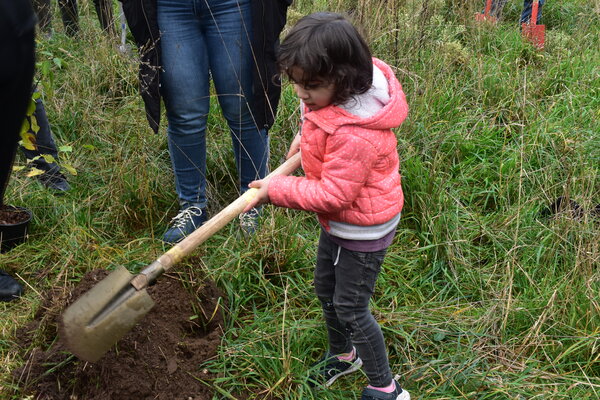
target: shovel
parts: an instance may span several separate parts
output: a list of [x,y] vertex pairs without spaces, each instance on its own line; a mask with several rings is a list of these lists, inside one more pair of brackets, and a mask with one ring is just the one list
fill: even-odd
[[534,0],[532,6],[532,12],[531,17],[528,23],[522,23],[522,36],[528,40],[537,48],[541,50],[544,48],[545,36],[545,25],[537,25],[537,21],[539,2],[538,0]]
[[[258,189],[251,188],[220,212],[149,265],[137,275],[133,275],[125,267],[120,266],[78,299],[63,312],[60,333],[65,340],[66,348],[82,360],[96,362],[152,309],[154,302],[145,289],[184,257],[241,213],[247,204],[256,196]],[[297,153],[274,171],[267,176],[288,175],[300,166],[300,153]]]
[[483,14],[479,12],[475,14],[475,17],[477,21],[487,21],[493,23],[497,22],[497,18],[491,15],[490,14],[491,9],[492,5],[492,0],[487,0],[486,3],[485,9]]

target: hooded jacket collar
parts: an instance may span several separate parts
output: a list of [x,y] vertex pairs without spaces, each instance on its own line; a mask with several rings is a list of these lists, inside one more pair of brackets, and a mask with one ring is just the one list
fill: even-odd
[[389,93],[389,102],[373,115],[365,118],[360,117],[353,114],[336,105],[331,105],[315,111],[305,113],[305,118],[311,121],[330,134],[336,131],[340,126],[347,125],[356,125],[367,129],[380,130],[391,129],[399,126],[406,117],[408,110],[404,93],[400,84],[390,67],[385,63],[377,58],[373,58],[373,64],[380,69],[387,80]]

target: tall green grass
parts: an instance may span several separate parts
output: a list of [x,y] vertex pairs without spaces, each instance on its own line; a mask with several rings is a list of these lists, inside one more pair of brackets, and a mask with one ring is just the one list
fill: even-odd
[[[481,6],[480,1],[348,0],[297,0],[289,13],[290,24],[313,10],[349,11],[360,22],[376,56],[391,64],[403,85],[411,109],[407,120],[397,131],[406,203],[397,235],[384,264],[372,307],[384,330],[393,370],[415,399],[597,399],[600,395],[600,221],[587,213],[579,220],[566,213],[548,219],[540,212],[559,196],[568,196],[588,211],[600,202],[600,29],[598,5],[577,1],[548,2],[544,9],[547,48],[541,53],[521,39],[517,22],[521,3],[510,1],[498,26],[476,25],[472,16]],[[163,124],[160,135],[150,134],[137,91],[136,62],[117,53],[114,43],[101,34],[90,2],[82,2],[82,37],[73,41],[59,31],[50,41],[39,41],[40,61],[60,58],[62,67],[52,63],[52,82],[43,95],[58,143],[72,146],[73,151],[61,154],[78,172],[69,177],[74,190],[62,197],[53,196],[21,171],[14,174],[6,198],[8,203],[32,208],[34,219],[29,242],[0,257],[1,267],[25,281],[27,292],[21,301],[1,305],[0,390],[8,398],[21,398],[9,375],[22,361],[13,346],[16,329],[25,325],[40,306],[41,294],[53,287],[65,288],[89,270],[122,264],[135,271],[166,250],[159,238],[177,206]],[[190,282],[208,275],[226,292],[227,324],[219,357],[201,366],[220,374],[214,385],[218,393],[253,392],[252,398],[293,399],[356,399],[366,382],[365,376],[350,376],[328,390],[313,394],[305,383],[309,368],[325,349],[326,341],[319,306],[310,286],[319,228],[314,217],[306,213],[267,207],[259,233],[245,240],[234,223],[212,238],[185,265],[191,265]],[[215,105],[209,121],[209,188],[212,211],[217,211],[236,197],[236,180],[227,128]],[[298,123],[297,101],[289,85],[284,83],[280,114],[271,134],[273,166],[281,161]]]

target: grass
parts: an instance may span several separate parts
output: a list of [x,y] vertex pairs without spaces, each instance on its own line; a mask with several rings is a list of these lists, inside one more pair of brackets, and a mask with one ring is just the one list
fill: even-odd
[[[401,374],[401,382],[416,399],[591,399],[600,397],[600,222],[587,213],[579,220],[564,214],[548,219],[539,213],[559,196],[569,196],[588,210],[600,202],[600,6],[573,0],[550,2],[543,8],[547,47],[541,53],[521,39],[517,24],[520,2],[509,2],[499,26],[475,25],[471,14],[480,8],[479,1],[347,0],[297,0],[288,15],[291,23],[310,11],[329,9],[351,11],[362,23],[375,55],[394,66],[411,106],[408,120],[397,131],[406,202],[401,223],[378,282],[372,310],[383,327],[394,372]],[[11,204],[26,206],[35,212],[30,237],[26,244],[0,256],[1,268],[22,279],[28,290],[21,301],[1,304],[0,398],[22,398],[9,373],[22,362],[14,348],[15,332],[33,318],[45,291],[75,283],[88,270],[120,264],[136,271],[167,249],[158,239],[177,207],[163,123],[159,136],[149,133],[137,89],[136,62],[118,54],[114,44],[101,35],[91,2],[81,2],[82,37],[74,41],[63,35],[55,17],[56,36],[38,44],[39,61],[47,64],[44,85],[45,102],[58,144],[72,146],[60,158],[75,168],[78,175],[69,177],[73,191],[56,198],[23,172],[14,173],[5,199]],[[318,229],[313,215],[267,207],[261,231],[249,240],[242,240],[234,223],[212,238],[185,265],[195,265],[198,272],[189,269],[189,282],[206,273],[227,295],[228,318],[219,357],[201,366],[221,374],[215,385],[221,393],[252,392],[255,398],[306,399],[314,397],[304,382],[310,365],[327,346],[318,303],[313,294],[311,283]],[[215,105],[209,121],[209,188],[212,212],[220,209],[235,197],[235,173],[226,126]],[[280,112],[271,137],[273,166],[281,162],[298,120],[295,97],[289,85],[284,85]],[[356,399],[366,378],[353,376],[331,390],[317,394],[319,399]]]

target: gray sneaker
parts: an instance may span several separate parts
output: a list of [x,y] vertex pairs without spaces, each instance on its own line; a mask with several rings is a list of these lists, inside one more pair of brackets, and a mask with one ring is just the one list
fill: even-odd
[[247,212],[239,215],[240,226],[245,234],[250,235],[255,233],[259,226],[258,220],[260,215],[260,212],[258,208],[252,208]]
[[206,210],[194,205],[184,204],[177,215],[172,219],[169,227],[163,236],[163,241],[167,243],[174,244],[180,241],[193,232],[207,221],[208,219]]

